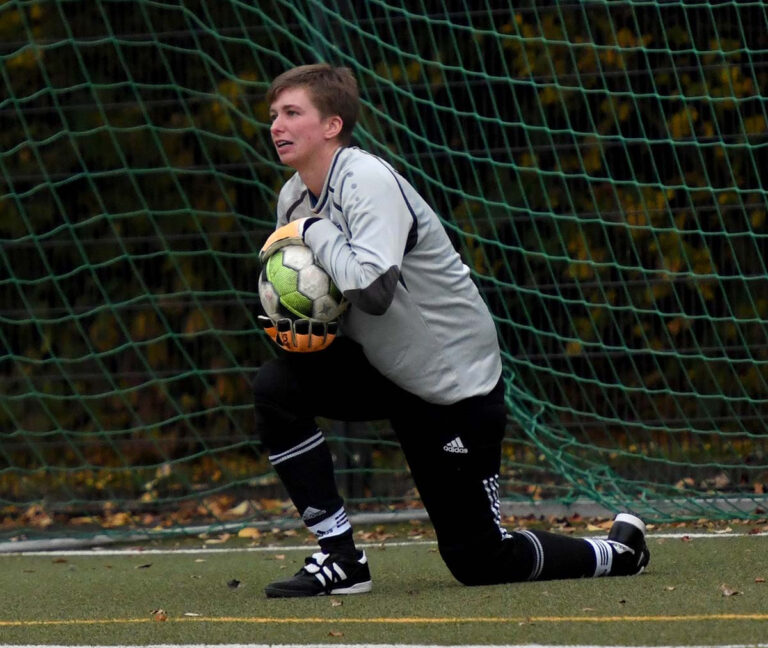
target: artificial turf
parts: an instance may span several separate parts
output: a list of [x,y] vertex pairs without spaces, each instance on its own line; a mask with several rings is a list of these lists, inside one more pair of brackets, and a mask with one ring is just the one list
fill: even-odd
[[452,579],[431,542],[396,547],[384,542],[367,546],[375,586],[371,595],[274,600],[264,598],[263,588],[269,581],[297,571],[311,547],[282,547],[268,551],[242,550],[218,553],[140,552],[121,555],[0,555],[0,644],[78,644],[125,645],[225,643],[508,644],[577,644],[629,646],[754,644],[768,639],[767,536],[722,534],[710,538],[688,537],[649,538],[652,557],[648,572],[636,577],[541,582],[466,588]]

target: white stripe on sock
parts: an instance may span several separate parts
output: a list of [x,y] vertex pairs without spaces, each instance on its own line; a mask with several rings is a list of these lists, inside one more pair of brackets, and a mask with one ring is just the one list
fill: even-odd
[[534,550],[534,564],[528,580],[536,580],[542,574],[544,563],[544,555],[543,548],[538,538],[530,531],[525,530],[518,532],[530,542]]
[[338,511],[317,523],[312,525],[307,525],[307,527],[318,539],[337,536],[352,528],[344,508],[342,506]]
[[587,539],[587,541],[592,547],[595,554],[596,562],[595,572],[592,577],[608,576],[612,567],[613,551],[610,544],[607,541],[598,539]]
[[301,455],[324,443],[324,438],[322,432],[318,430],[318,432],[294,447],[280,453],[269,456],[269,461],[273,466]]

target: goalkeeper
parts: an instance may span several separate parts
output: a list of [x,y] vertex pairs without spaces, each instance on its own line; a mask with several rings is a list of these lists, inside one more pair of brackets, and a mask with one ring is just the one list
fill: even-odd
[[649,561],[643,522],[631,514],[618,515],[606,539],[581,539],[540,531],[509,531],[500,524],[499,474],[506,415],[500,353],[494,321],[436,214],[417,192],[388,162],[350,144],[359,108],[358,86],[349,69],[318,64],[293,68],[275,78],[268,91],[272,140],[280,161],[296,171],[279,192],[276,230],[266,241],[260,255],[262,262],[283,245],[300,242],[308,245],[351,305],[339,324],[260,320],[264,330],[283,350],[260,368],[253,385],[257,428],[272,463],[308,529],[317,537],[319,549],[292,578],[267,585],[267,597],[285,597],[364,593],[372,588],[367,556],[355,546],[352,529],[335,483],[331,454],[314,418],[355,421],[388,419],[402,447],[414,481],[436,533],[440,555],[455,578],[468,585],[639,573]]

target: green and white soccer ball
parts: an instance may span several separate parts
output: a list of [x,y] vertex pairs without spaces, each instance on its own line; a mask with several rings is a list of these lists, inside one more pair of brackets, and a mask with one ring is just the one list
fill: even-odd
[[347,307],[347,302],[324,269],[316,263],[311,249],[303,245],[287,245],[270,256],[260,272],[258,288],[260,300],[266,314],[274,320],[285,318],[295,319],[301,318],[327,322],[337,320]]

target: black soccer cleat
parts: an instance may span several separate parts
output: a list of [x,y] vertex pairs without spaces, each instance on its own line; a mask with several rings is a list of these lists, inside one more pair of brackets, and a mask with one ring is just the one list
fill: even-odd
[[318,552],[305,559],[305,565],[290,579],[269,584],[265,589],[266,596],[271,598],[321,596],[336,594],[358,594],[371,592],[372,583],[366,555],[361,550],[356,558],[341,555]]
[[645,540],[646,527],[641,519],[631,514],[623,513],[617,515],[609,532],[607,541],[611,546],[614,552],[610,574],[619,576],[626,575],[633,575],[641,573],[649,563],[650,553]]

